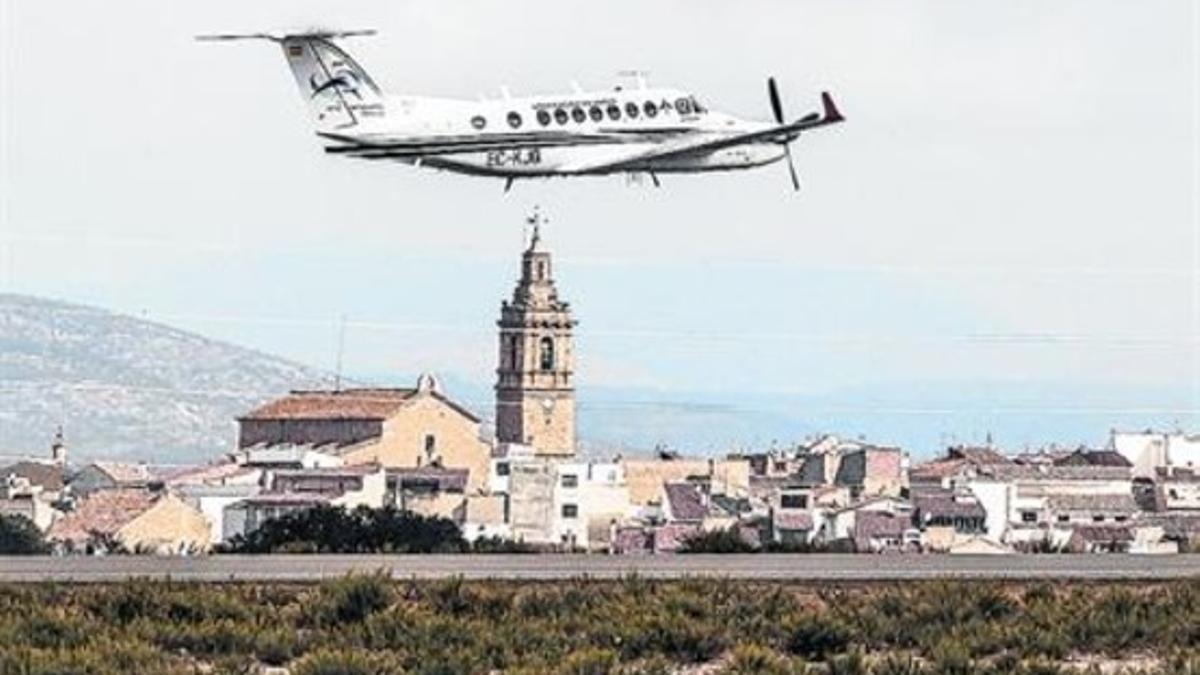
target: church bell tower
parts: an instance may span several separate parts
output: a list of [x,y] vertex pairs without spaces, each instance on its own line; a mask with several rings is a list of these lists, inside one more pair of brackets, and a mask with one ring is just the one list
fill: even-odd
[[559,299],[553,280],[551,254],[543,248],[540,235],[541,218],[536,211],[528,220],[533,227],[531,239],[522,256],[521,275],[510,300],[502,302],[499,322],[499,349],[496,388],[496,437],[499,442],[531,446],[537,456],[570,457],[575,453],[575,412],[572,332],[576,322],[571,316],[569,304]]

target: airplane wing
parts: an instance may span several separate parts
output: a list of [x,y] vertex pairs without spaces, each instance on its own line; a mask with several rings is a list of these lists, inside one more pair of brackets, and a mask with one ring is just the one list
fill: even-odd
[[602,171],[618,171],[635,168],[650,160],[665,160],[698,155],[729,147],[760,141],[787,142],[805,130],[841,122],[845,119],[837,108],[828,92],[821,92],[823,112],[810,114],[797,121],[750,132],[715,138],[711,136],[661,145],[651,150],[643,151],[617,158],[581,163],[564,167],[562,171],[584,173]]

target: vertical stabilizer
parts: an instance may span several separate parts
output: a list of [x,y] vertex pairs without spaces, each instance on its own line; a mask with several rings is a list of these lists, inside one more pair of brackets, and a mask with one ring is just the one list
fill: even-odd
[[348,54],[332,41],[336,38],[360,35],[371,35],[374,31],[315,31],[311,32],[281,34],[269,33],[207,35],[197,38],[206,41],[224,41],[254,39],[267,40],[279,43],[318,131],[330,132],[354,127],[373,117],[380,117],[385,114],[384,101],[380,89],[362,67]]
[[324,37],[303,35],[285,37],[281,42],[284,55],[319,131],[330,131],[352,127],[363,122],[364,118],[383,116],[383,101],[380,90],[363,68],[347,53]]

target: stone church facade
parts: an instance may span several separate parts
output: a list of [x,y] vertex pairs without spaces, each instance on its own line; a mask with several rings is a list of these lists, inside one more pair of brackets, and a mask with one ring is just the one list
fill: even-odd
[[571,457],[575,451],[575,412],[573,330],[577,322],[572,317],[569,304],[559,298],[554,282],[551,256],[542,244],[536,221],[532,237],[522,256],[521,275],[511,299],[503,302],[499,322],[499,349],[496,387],[496,437],[498,442],[530,446],[538,457]]

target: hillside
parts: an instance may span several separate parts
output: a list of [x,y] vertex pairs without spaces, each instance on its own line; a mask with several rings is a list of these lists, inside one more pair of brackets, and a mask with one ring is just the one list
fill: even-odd
[[103,457],[138,458],[157,463],[203,461],[230,447],[235,435],[234,417],[264,399],[292,388],[318,386],[322,374],[299,364],[155,323],[97,308],[27,296],[0,294],[0,455],[43,453],[57,425],[64,424],[72,460]]

